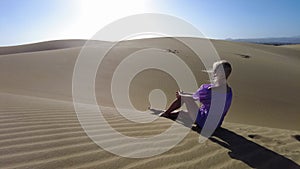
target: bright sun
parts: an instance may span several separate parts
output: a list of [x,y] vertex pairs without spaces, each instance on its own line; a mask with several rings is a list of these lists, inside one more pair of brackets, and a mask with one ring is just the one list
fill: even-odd
[[151,9],[151,4],[149,0],[93,0],[78,0],[79,15],[79,19],[77,20],[76,27],[74,24],[73,31],[78,35],[85,37],[90,37],[93,35],[104,26],[120,18],[135,14],[149,12]]

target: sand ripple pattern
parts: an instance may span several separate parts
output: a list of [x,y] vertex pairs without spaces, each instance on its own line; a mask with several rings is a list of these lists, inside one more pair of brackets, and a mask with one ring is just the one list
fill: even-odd
[[[20,96],[4,93],[0,93],[0,99],[4,102],[1,102],[0,117],[1,122],[0,135],[0,168],[109,168],[222,168],[299,168],[300,158],[300,150],[299,131],[292,131],[229,123],[224,124],[224,129],[219,131],[209,140],[202,144],[198,144],[198,132],[191,131],[183,141],[171,150],[163,154],[149,158],[141,159],[131,159],[118,156],[109,153],[102,149],[94,143],[89,138],[81,128],[76,116],[72,103],[34,97]],[[172,122],[166,119],[158,119],[154,126],[146,125],[133,125],[117,116],[108,114],[107,118],[114,128],[125,135],[138,136],[151,136],[163,131],[170,126]],[[155,147],[147,147],[150,150]]]

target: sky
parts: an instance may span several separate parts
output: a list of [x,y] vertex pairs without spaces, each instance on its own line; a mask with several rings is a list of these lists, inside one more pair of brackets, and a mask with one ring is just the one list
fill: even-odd
[[296,36],[300,36],[300,0],[253,0],[249,1],[239,0],[23,0],[0,0],[0,46],[6,46],[24,44],[50,40],[65,39],[89,39],[99,30],[106,25],[121,18],[135,14],[148,13],[159,13],[171,15],[185,20],[193,25],[207,37],[215,39],[240,38],[286,37]]

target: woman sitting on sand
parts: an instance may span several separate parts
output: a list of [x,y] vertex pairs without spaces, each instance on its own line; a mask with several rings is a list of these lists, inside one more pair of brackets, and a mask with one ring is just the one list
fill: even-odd
[[231,65],[228,61],[222,60],[223,61],[214,62],[212,71],[208,71],[208,72],[213,73],[213,78],[214,76],[213,82],[210,84],[202,84],[198,90],[193,94],[179,92],[176,92],[176,99],[170,106],[161,116],[168,118],[173,119],[177,117],[178,113],[171,113],[175,110],[181,107],[183,103],[181,97],[191,97],[195,100],[199,100],[202,104],[198,111],[198,114],[196,119],[195,124],[197,128],[203,128],[205,122],[208,116],[211,103],[211,96],[212,90],[216,91],[217,93],[223,86],[223,89],[226,88],[226,100],[222,115],[217,127],[221,126],[225,116],[227,113],[231,104],[232,98],[232,89],[228,86],[227,81],[228,78],[231,73],[232,69]]

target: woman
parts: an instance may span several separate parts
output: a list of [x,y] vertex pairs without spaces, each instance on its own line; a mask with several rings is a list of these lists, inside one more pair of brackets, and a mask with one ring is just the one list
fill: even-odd
[[[201,129],[204,125],[209,113],[211,102],[211,98],[212,90],[221,93],[226,95],[226,100],[222,115],[217,127],[221,126],[225,116],[227,113],[231,104],[232,98],[232,89],[228,86],[227,81],[227,80],[231,73],[232,69],[231,65],[228,61],[224,60],[223,60],[213,63],[213,67],[212,71],[206,71],[212,73],[213,73],[213,80],[211,84],[202,84],[198,90],[193,94],[178,92],[176,92],[176,99],[170,106],[161,116],[173,119],[177,117],[178,113],[171,113],[175,110],[181,107],[183,103],[181,97],[192,97],[196,100],[199,100],[202,104],[198,111],[198,114],[195,123],[197,127]],[[226,90],[225,94],[224,92],[222,93],[223,89],[227,89]]]

